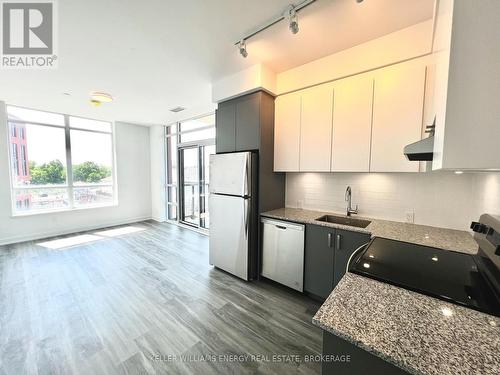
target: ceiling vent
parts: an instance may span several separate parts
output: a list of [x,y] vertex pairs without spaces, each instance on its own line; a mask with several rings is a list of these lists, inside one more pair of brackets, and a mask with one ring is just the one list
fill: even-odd
[[179,107],[177,107],[170,109],[170,111],[175,113],[180,112],[186,109],[186,108],[178,106]]

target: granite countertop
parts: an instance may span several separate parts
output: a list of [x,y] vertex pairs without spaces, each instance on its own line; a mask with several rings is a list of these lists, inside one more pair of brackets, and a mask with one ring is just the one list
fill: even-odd
[[[496,317],[348,272],[342,279],[313,318],[313,323],[325,330],[348,341],[412,374],[500,374],[500,319]],[[301,223],[328,226],[357,232],[370,233],[373,237],[377,236],[472,254],[477,252],[478,246],[469,232],[361,217],[372,222],[365,228],[360,228],[316,221],[316,219],[326,214],[346,216],[342,214],[287,208],[262,213],[262,216]]]
[[332,223],[317,221],[316,219],[327,214],[332,214],[338,216],[345,216],[345,214],[332,212],[325,212],[291,208],[283,208],[266,212],[261,214],[262,216],[301,223],[327,226],[347,230],[371,234],[374,237],[381,237],[419,244],[448,250],[452,250],[471,254],[475,254],[478,250],[478,246],[469,232],[429,226],[413,224],[377,219],[355,215],[354,218],[370,220],[371,222],[366,228],[362,228]]
[[413,374],[500,374],[500,319],[496,317],[430,297],[351,273],[347,273],[340,282],[313,318],[313,323],[325,330],[348,341]]

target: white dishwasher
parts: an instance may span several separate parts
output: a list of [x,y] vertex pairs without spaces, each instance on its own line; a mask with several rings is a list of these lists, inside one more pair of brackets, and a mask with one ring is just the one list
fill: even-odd
[[305,227],[303,225],[266,218],[261,219],[263,230],[263,245],[262,266],[261,275],[298,291],[303,291],[304,253],[304,239]]

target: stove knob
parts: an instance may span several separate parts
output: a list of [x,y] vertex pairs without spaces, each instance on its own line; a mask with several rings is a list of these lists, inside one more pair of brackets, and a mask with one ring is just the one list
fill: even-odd
[[481,232],[481,227],[482,225],[480,223],[476,222],[472,222],[470,228],[475,232]]
[[488,231],[489,227],[485,225],[478,222],[472,222],[470,227],[474,232],[481,233],[485,233]]

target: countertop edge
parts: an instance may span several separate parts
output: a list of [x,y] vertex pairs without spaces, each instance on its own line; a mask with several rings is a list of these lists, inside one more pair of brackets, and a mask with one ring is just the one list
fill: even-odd
[[324,215],[333,215],[343,217],[347,215],[338,212],[318,211],[314,210],[290,208],[285,207],[260,213],[261,217],[265,218],[288,221],[296,223],[313,225],[359,233],[370,235],[372,237],[381,237],[425,246],[474,255],[478,250],[478,246],[473,237],[468,231],[462,230],[438,227],[427,225],[373,218],[366,216],[359,216],[359,219],[368,220],[372,222],[365,228],[356,227],[342,224],[326,222],[315,220]]

